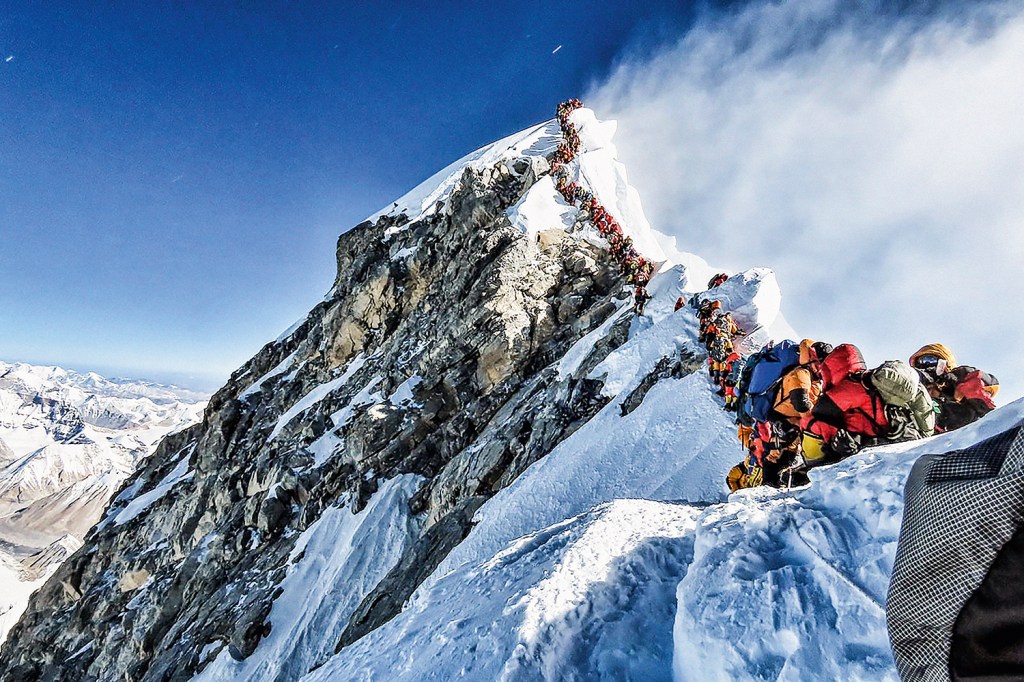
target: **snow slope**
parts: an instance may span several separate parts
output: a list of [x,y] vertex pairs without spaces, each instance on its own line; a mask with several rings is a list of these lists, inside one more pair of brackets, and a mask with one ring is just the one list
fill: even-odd
[[488,560],[462,568],[444,577],[397,618],[344,650],[323,667],[303,679],[309,682],[340,680],[567,680],[670,680],[674,592],[692,552],[692,533],[698,512],[693,508],[640,500],[623,500],[604,505],[517,540]]
[[[329,657],[348,619],[361,600],[400,559],[403,551],[413,541],[418,525],[408,514],[408,501],[423,481],[417,475],[404,475],[384,483],[362,511],[355,515],[348,509],[330,508],[301,536],[292,554],[292,565],[282,585],[282,596],[275,602],[270,618],[271,632],[253,655],[243,661],[234,660],[223,642],[215,660],[193,679],[205,682],[216,682],[294,679]],[[215,654],[217,647],[210,647],[209,654]]]
[[44,583],[49,574],[49,572],[33,580],[24,580],[21,574],[22,569],[21,562],[4,551],[0,551],[0,598],[0,637],[4,638],[20,617],[23,612],[32,593]]
[[922,441],[871,449],[840,463],[811,471],[812,485],[789,493],[758,489],[733,495],[728,503],[708,509],[697,524],[694,560],[679,588],[675,635],[676,680],[801,679],[898,680],[886,633],[884,606],[902,517],[904,484],[914,462],[922,455],[967,447],[1024,422],[1024,400],[1018,400],[964,429]]
[[[466,168],[481,170],[491,166],[504,159],[522,158],[542,160],[556,149],[561,133],[556,122],[548,121],[495,142],[467,155],[434,174],[389,206],[368,217],[367,221],[375,221],[382,217],[405,215],[411,223],[430,214],[439,202],[443,202],[456,186]],[[396,234],[402,228],[394,228],[390,234]]]
[[[903,485],[912,464],[921,454],[966,446],[1024,420],[1024,400],[1002,408],[971,428],[927,440],[872,449],[839,464],[814,470],[809,486],[791,491],[756,489],[726,497],[724,472],[741,457],[733,422],[710,391],[703,372],[656,382],[636,409],[623,416],[623,402],[665,358],[700,353],[693,314],[672,312],[676,297],[701,292],[713,269],[651,230],[614,157],[610,127],[583,110],[575,115],[584,149],[573,179],[597,194],[642,248],[667,262],[648,288],[654,296],[644,317],[632,321],[629,340],[588,373],[612,400],[601,412],[479,509],[471,532],[422,585],[399,616],[336,655],[304,680],[544,679],[573,680],[897,679],[885,630],[884,603],[902,512]],[[734,276],[713,293],[751,335],[746,353],[774,338],[798,338],[780,314],[781,296],[772,271],[757,267]],[[527,235],[556,227],[573,230],[576,215],[547,184],[537,183],[508,215]],[[575,345],[557,365],[560,377],[577,376],[589,352],[629,310],[625,303],[621,311]]]
[[[304,680],[549,680],[897,680],[885,627],[884,604],[902,513],[903,486],[913,462],[922,454],[962,448],[1024,421],[1023,400],[998,410],[970,428],[928,440],[872,449],[838,464],[813,471],[811,485],[790,491],[750,490],[731,496],[727,502],[703,505],[631,499],[612,500],[512,541],[493,552],[436,574],[400,616],[338,654]],[[601,481],[576,479],[577,498],[600,498]]]
[[[710,390],[704,371],[656,382],[635,409],[623,416],[623,403],[663,360],[687,353],[702,368],[695,316],[673,310],[676,298],[696,281],[684,265],[665,268],[649,285],[654,297],[644,318],[632,321],[629,339],[588,372],[611,400],[595,417],[479,508],[471,534],[456,547],[418,590],[402,615],[338,654],[307,679],[583,679],[670,679],[675,590],[692,560],[695,528],[706,504],[725,500],[724,475],[739,456],[733,421]],[[735,279],[729,290],[731,303],[747,313],[751,327],[772,325],[778,315],[778,287],[769,270],[755,270]],[[575,345],[558,364],[560,376],[576,375],[590,351],[628,307]],[[380,656],[381,651],[405,652],[396,659]]]
[[[617,218],[645,255],[667,262],[648,288],[653,297],[644,317],[631,322],[629,338],[588,373],[611,400],[595,417],[481,507],[469,537],[456,547],[417,591],[404,613],[337,655],[307,679],[670,679],[675,590],[692,559],[695,528],[705,504],[725,500],[724,474],[739,456],[733,423],[711,392],[704,372],[657,381],[636,408],[623,416],[623,403],[664,360],[689,355],[698,369],[702,364],[694,315],[674,312],[676,298],[701,291],[713,270],[699,259],[682,253],[684,262],[673,266],[648,222],[610,143],[615,124],[601,124],[586,109],[575,113],[582,147],[574,180],[593,192]],[[732,279],[723,292],[749,329],[778,327],[780,294],[772,272],[757,268]],[[550,229],[574,230],[577,211],[563,202],[551,183],[537,182],[508,214],[511,222],[529,235]],[[624,302],[620,312],[582,339],[556,364],[561,377],[577,376],[591,350],[630,309]],[[600,237],[589,227],[577,236],[600,244]],[[689,500],[699,506],[664,503],[671,500]]]

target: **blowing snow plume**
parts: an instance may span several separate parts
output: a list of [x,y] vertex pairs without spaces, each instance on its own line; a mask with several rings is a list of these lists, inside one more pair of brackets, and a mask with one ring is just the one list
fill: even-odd
[[789,297],[787,319],[806,334],[838,342],[856,338],[871,362],[906,357],[921,343],[942,339],[963,358],[985,363],[1003,381],[1007,401],[1021,395],[1024,368],[1005,341],[1005,326],[980,322],[982,311],[997,312],[1024,292],[1017,274],[1024,251],[1024,130],[1016,123],[1024,118],[1024,92],[1017,86],[1024,57],[1024,14],[1019,5],[997,4],[923,10],[908,17],[848,8],[845,3],[823,0],[816,2],[754,3],[732,14],[708,16],[677,43],[642,59],[627,59],[585,98],[595,109],[620,122],[619,147],[653,225],[677,237],[680,247],[739,270],[754,264],[772,266]]

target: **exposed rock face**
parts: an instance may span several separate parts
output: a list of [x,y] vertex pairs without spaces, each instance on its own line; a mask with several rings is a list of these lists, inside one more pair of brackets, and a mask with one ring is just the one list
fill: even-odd
[[[425,482],[408,503],[419,535],[375,589],[368,589],[346,625],[323,635],[344,647],[395,615],[408,595],[468,532],[476,508],[577,429],[607,403],[597,381],[581,378],[626,336],[627,317],[612,329],[571,376],[560,376],[553,365],[577,341],[625,305],[622,279],[601,250],[559,229],[528,235],[511,225],[504,211],[535,183],[546,164],[537,158],[504,160],[482,170],[467,169],[442,206],[412,221],[400,214],[361,224],[338,239],[338,277],[330,294],[287,337],[266,346],[212,398],[201,424],[169,437],[112,502],[105,519],[89,533],[82,548],[38,592],[1,651],[0,674],[4,680],[186,680],[225,648],[236,661],[250,656],[270,630],[269,615],[299,536],[329,508],[348,504],[357,513],[385,479],[415,473]],[[669,374],[695,363],[659,368]]]

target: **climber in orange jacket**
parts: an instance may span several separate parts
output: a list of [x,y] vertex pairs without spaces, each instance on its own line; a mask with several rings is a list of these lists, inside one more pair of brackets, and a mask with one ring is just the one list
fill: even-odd
[[816,342],[805,338],[800,344],[800,364],[785,374],[775,400],[773,409],[778,416],[795,426],[799,426],[816,404],[822,388],[819,362],[832,351],[832,345],[822,342]]

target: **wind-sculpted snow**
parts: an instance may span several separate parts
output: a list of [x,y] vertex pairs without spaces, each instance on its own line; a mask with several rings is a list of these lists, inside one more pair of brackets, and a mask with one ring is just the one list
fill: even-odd
[[620,497],[659,499],[719,500],[724,494],[722,482],[736,448],[733,428],[709,394],[704,378],[694,374],[684,379],[664,379],[649,392],[640,407],[623,418],[619,401],[612,402],[584,427],[482,507],[477,513],[475,526],[469,537],[450,554],[434,575],[438,578],[461,564],[482,560],[515,538],[584,511],[596,505]]
[[747,271],[735,274],[705,295],[699,296],[698,300],[709,298],[720,301],[724,310],[729,311],[740,329],[748,332],[758,328],[771,329],[775,326],[780,313],[781,293],[774,272],[766,268],[754,268]]
[[[343,651],[303,681],[318,682],[340,679],[439,680],[764,680],[897,680],[885,628],[884,605],[902,514],[903,486],[911,465],[921,454],[962,448],[1024,421],[1024,399],[999,410],[970,428],[926,441],[871,449],[836,465],[813,470],[811,485],[790,491],[750,490],[731,496],[728,502],[704,505],[638,500],[614,500],[519,538],[458,567],[425,585],[400,616]],[[673,647],[666,648],[666,629],[672,629]]]
[[666,261],[667,257],[657,236],[652,229],[644,213],[639,194],[628,182],[625,168],[617,159],[617,151],[612,141],[617,125],[615,121],[599,121],[592,110],[580,107],[569,116],[578,131],[582,149],[578,156],[578,164],[574,164],[576,174],[572,179],[578,184],[590,190],[606,209],[620,221],[624,228],[624,233],[631,237],[638,251],[648,259],[659,263]]
[[871,449],[833,466],[812,470],[810,486],[789,492],[754,489],[732,495],[728,503],[707,509],[697,523],[694,559],[678,589],[678,607],[675,626],[675,674],[679,682],[742,679],[778,680],[836,679],[872,681],[898,679],[887,636],[885,602],[902,517],[904,484],[914,462],[922,455],[964,448],[1024,422],[1024,399],[997,410],[970,427],[926,440]]
[[385,680],[417,682],[423,680],[669,680],[671,676],[673,593],[691,557],[693,524],[700,511],[694,508],[640,500],[622,500],[604,505],[519,539],[489,559],[453,572],[419,595],[400,616],[341,652],[326,665],[304,678],[304,682],[327,682],[335,680]]

